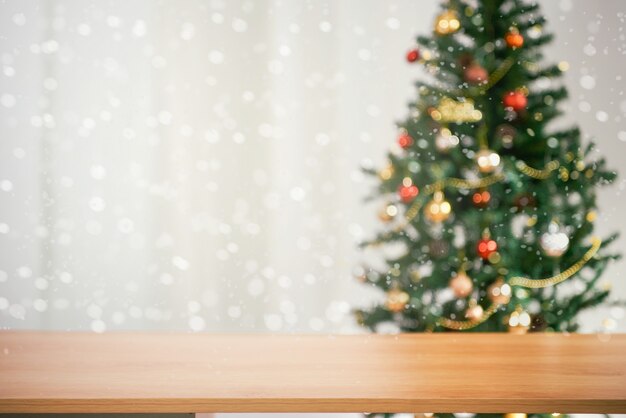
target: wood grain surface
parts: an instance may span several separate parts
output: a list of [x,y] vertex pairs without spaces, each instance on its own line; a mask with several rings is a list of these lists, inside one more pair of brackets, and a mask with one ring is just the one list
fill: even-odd
[[294,335],[225,335],[195,334],[0,332],[0,412],[163,412],[499,412],[570,412],[609,413],[626,412],[626,335],[498,334],[437,334],[336,336]]

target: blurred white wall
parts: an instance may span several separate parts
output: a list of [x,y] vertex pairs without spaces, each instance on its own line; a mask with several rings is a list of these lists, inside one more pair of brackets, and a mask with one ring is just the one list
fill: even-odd
[[[416,34],[430,31],[437,5],[435,1],[135,1],[7,1],[0,6],[0,327],[107,331],[115,329],[162,329],[199,331],[356,332],[349,313],[350,306],[367,303],[378,295],[354,282],[351,272],[365,257],[355,245],[378,229],[377,204],[361,203],[373,184],[360,173],[360,164],[370,161],[380,166],[395,137],[394,121],[406,115],[406,103],[415,96],[412,81],[422,76],[420,66],[406,64],[404,55]],[[619,1],[542,1],[556,40],[546,55],[555,61],[566,60],[572,66],[565,79],[570,92],[566,121],[577,121],[586,134],[596,137],[611,166],[624,172],[626,144],[624,81],[624,22],[626,5]],[[625,229],[624,177],[600,192],[599,233]],[[601,309],[585,316],[584,330],[624,329],[621,309]],[[623,261],[605,273],[617,297],[626,297]],[[626,253],[624,238],[613,247]]]

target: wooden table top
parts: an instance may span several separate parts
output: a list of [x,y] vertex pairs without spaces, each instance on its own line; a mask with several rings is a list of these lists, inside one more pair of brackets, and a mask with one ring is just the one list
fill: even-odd
[[626,412],[626,335],[498,334],[427,334],[334,336],[307,335],[222,335],[200,334],[0,332],[0,412],[292,412],[570,412],[607,413]]

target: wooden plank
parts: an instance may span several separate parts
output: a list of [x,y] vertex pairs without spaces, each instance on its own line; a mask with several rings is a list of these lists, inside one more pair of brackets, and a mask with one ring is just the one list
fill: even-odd
[[542,412],[616,413],[626,411],[626,335],[498,334],[422,334],[400,335],[319,336],[110,333],[104,334],[25,332],[0,332],[0,412],[158,413],[203,412]]

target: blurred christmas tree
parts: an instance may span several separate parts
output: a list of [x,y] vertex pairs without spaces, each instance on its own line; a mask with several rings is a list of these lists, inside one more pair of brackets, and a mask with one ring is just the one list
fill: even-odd
[[592,157],[593,144],[583,148],[578,128],[556,129],[550,124],[561,112],[556,105],[567,97],[566,89],[555,84],[568,64],[542,65],[542,47],[553,39],[544,30],[545,18],[540,14],[538,5],[520,0],[450,0],[443,4],[441,13],[436,19],[432,36],[418,36],[418,47],[407,54],[408,62],[424,66],[431,75],[429,82],[417,82],[419,99],[411,104],[409,117],[400,124],[396,149],[388,154],[389,165],[381,170],[370,170],[381,179],[376,195],[387,200],[379,215],[386,227],[368,246],[392,246],[398,256],[387,257],[387,266],[381,269],[365,268],[360,279],[387,292],[384,304],[356,312],[360,322],[375,331],[389,324],[404,332],[439,331],[498,331],[520,333],[544,331],[576,331],[578,313],[607,299],[608,290],[599,288],[598,281],[609,261],[618,257],[603,250],[616,236],[602,240],[591,236],[596,215],[595,187],[611,182],[616,174],[606,169],[604,160]]

